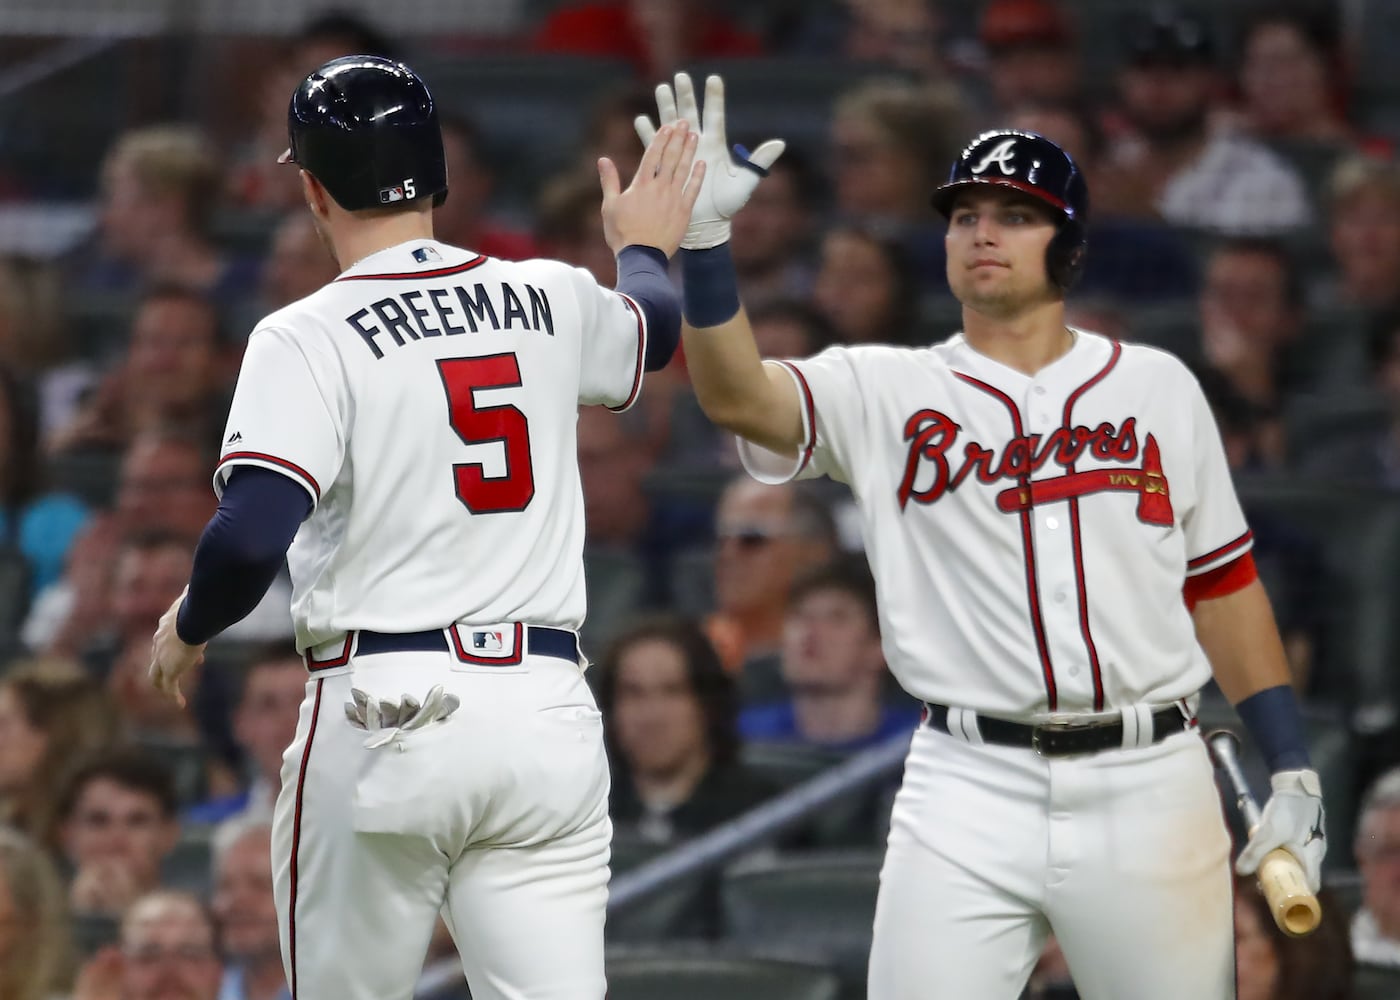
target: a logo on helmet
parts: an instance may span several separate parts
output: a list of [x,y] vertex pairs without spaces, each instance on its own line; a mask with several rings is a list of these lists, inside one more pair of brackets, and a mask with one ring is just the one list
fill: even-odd
[[995,147],[986,153],[978,163],[970,167],[971,174],[979,175],[988,170],[993,164],[997,165],[1003,175],[1010,176],[1017,172],[1014,161],[1016,142],[1015,138],[1006,138]]

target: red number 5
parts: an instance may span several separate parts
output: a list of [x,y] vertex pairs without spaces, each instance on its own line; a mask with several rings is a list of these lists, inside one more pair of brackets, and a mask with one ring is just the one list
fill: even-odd
[[448,399],[451,427],[465,444],[476,444],[498,441],[504,444],[505,475],[486,478],[480,462],[466,462],[453,465],[457,498],[474,514],[522,511],[528,506],[535,493],[529,442],[528,419],[515,405],[477,406],[475,392],[481,389],[516,387],[521,385],[519,366],[515,354],[505,353],[480,357],[438,360],[437,365]]

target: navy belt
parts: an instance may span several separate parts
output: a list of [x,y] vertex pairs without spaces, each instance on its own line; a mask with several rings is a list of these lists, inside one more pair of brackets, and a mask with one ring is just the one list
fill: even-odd
[[[1124,728],[1121,719],[1107,719],[1082,723],[1067,723],[1026,724],[987,716],[977,715],[977,728],[984,742],[988,744],[1034,749],[1041,756],[1054,757],[1097,752],[1110,749],[1122,749]],[[1152,730],[1151,743],[1155,743],[1186,728],[1189,722],[1179,707],[1171,704],[1152,713]],[[925,724],[939,732],[950,733],[947,706],[925,703]]]
[[353,647],[355,656],[414,651],[452,653],[461,662],[489,666],[509,666],[519,664],[524,655],[539,655],[562,659],[578,664],[580,659],[576,634],[571,631],[547,627],[516,625],[511,654],[507,656],[491,655],[493,643],[476,644],[475,639],[491,636],[499,642],[500,636],[464,625],[449,628],[406,633],[385,633],[359,629],[346,637],[344,649],[340,656],[324,660],[314,660],[307,656],[307,666],[312,671],[345,665],[350,660],[352,635],[356,640]]

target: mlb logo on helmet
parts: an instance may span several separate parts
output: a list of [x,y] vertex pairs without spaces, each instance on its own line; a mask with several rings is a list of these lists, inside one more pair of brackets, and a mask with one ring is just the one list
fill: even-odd
[[380,190],[380,200],[381,204],[388,204],[398,202],[404,200],[405,195],[403,186],[394,186],[392,187],[384,188]]

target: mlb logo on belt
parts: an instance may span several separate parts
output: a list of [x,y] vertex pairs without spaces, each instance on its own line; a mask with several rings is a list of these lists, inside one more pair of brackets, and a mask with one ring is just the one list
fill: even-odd
[[500,631],[472,631],[471,636],[471,646],[474,653],[499,653],[504,651],[506,647],[506,639],[504,633]]

